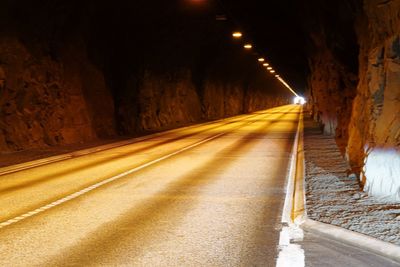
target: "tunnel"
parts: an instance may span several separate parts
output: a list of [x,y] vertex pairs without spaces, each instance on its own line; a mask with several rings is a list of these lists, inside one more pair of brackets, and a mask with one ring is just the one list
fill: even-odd
[[314,125],[317,132],[332,141],[342,160],[348,164],[347,176],[354,177],[361,191],[370,196],[398,205],[400,201],[400,0],[342,0],[332,1],[310,0],[304,1],[292,0],[270,1],[189,0],[155,1],[64,0],[54,1],[2,0],[0,12],[0,160],[0,168],[57,153],[140,137],[202,123],[212,122],[292,104],[302,108],[305,120]]

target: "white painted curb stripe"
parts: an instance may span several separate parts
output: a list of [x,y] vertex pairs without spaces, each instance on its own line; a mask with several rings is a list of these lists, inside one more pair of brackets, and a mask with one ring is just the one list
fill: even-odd
[[[297,159],[297,155],[299,139],[301,129],[300,128],[300,123],[301,122],[299,121],[294,141],[292,149],[288,175],[287,182],[286,194],[285,198],[284,207],[282,213],[282,222],[287,224],[292,223],[291,216],[292,209],[293,205],[294,187],[296,171]],[[300,120],[300,116],[299,115],[299,120]]]
[[304,251],[299,244],[291,244],[291,241],[300,241],[303,237],[303,232],[291,219],[295,186],[296,172],[299,141],[302,123],[301,124],[302,115],[302,107],[299,114],[299,120],[292,149],[287,180],[286,193],[281,222],[282,222],[282,227],[279,240],[279,252],[276,263],[276,267],[305,267],[305,258]]

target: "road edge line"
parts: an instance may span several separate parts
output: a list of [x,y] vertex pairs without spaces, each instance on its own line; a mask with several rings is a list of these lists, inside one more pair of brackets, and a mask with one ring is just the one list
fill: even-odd
[[[147,167],[179,154],[186,151],[203,144],[218,138],[224,135],[241,127],[242,126],[238,126],[228,132],[224,132],[205,138],[204,139],[184,147],[178,150],[143,164],[119,174],[98,182],[66,196],[36,209],[20,215],[9,219],[5,221],[0,221],[0,229],[1,229],[10,225],[26,219],[35,215],[62,204],[73,199],[80,197],[80,196],[92,191],[97,188],[110,183],[121,178],[134,173]],[[251,122],[244,125],[249,125],[255,122]],[[221,119],[220,121],[225,119]]]
[[289,224],[293,222],[291,214],[292,214],[293,204],[293,197],[295,192],[294,188],[295,182],[296,169],[297,161],[297,154],[299,138],[300,113],[299,115],[299,122],[297,128],[296,134],[294,140],[293,146],[291,152],[291,157],[289,167],[289,172],[287,176],[286,194],[281,219],[282,217],[281,222]]
[[304,147],[304,129],[303,118],[304,120],[303,111],[303,107],[301,107],[298,126],[298,139],[297,146],[295,151],[296,153],[295,158],[296,158],[295,162],[294,188],[292,205],[291,214],[291,220],[297,224],[301,223],[303,219],[307,218],[307,214],[305,206],[305,185],[304,181],[305,173]]
[[108,178],[86,187],[68,195],[58,199],[50,203],[25,213],[9,219],[4,221],[0,221],[0,229],[1,229],[10,225],[26,219],[40,213],[74,199],[79,197],[96,189],[104,185],[132,174],[157,163],[165,160],[186,151],[203,144],[218,138],[226,134],[226,132],[223,132],[204,139],[202,140],[182,148],[176,151],[155,159],[143,164],[124,172],[114,176]]
[[298,147],[301,134],[301,123],[303,107],[300,107],[300,111],[298,117],[298,122],[296,131],[290,156],[289,166],[289,170],[286,177],[286,193],[281,218],[281,225],[282,227],[279,234],[279,239],[278,254],[276,260],[276,267],[287,267],[285,266],[301,267],[305,267],[305,254],[302,246],[291,242],[294,241],[303,240],[303,231],[298,225],[293,222],[292,218],[293,202],[295,190],[296,169],[298,162],[297,156],[298,152]]
[[177,128],[146,135],[128,139],[126,140],[115,142],[90,148],[87,148],[66,153],[45,158],[38,159],[4,167],[0,167],[0,176],[38,167],[57,162],[91,154],[115,148],[136,143],[138,142],[147,140],[164,134],[173,133],[174,131],[187,129],[191,127],[196,127],[200,125],[204,125],[221,122],[227,120],[246,115],[256,114],[261,111],[256,111],[246,114],[242,114],[235,116],[219,119],[198,124],[185,126]]

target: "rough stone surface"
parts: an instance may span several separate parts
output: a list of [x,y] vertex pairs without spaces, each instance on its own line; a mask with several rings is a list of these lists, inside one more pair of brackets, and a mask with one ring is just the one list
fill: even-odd
[[215,10],[210,6],[200,12],[177,2],[158,1],[158,7],[154,9],[154,4],[143,0],[115,5],[105,1],[45,1],[38,4],[27,2],[6,1],[0,12],[0,151],[5,153],[20,150],[85,142],[122,135],[129,136],[171,128],[205,120],[216,119],[289,103],[289,92],[255,61],[252,54],[244,52],[241,46],[230,39],[230,29],[214,23]]
[[[88,112],[88,108],[82,90],[84,86],[82,77],[75,70],[76,64],[72,66],[61,64],[47,55],[35,56],[21,42],[14,38],[1,38],[0,43],[0,56],[2,81],[1,86],[0,105],[1,109],[0,118],[0,150],[17,150],[41,146],[65,144],[90,140],[96,137],[96,132]],[[66,76],[71,77],[67,81]]]
[[309,66],[310,70],[309,81],[309,95],[310,109],[315,120],[319,121],[325,134],[334,135],[337,143],[342,152],[344,152],[348,139],[348,124],[351,117],[351,109],[353,100],[355,96],[357,81],[357,57],[358,51],[354,29],[348,25],[353,25],[356,18],[355,8],[352,1],[341,1],[335,2],[332,6],[320,1],[313,1],[313,5],[309,5],[303,13],[305,24],[304,26],[309,34]]
[[[140,111],[139,113],[138,124],[141,130],[151,130],[162,129],[166,127],[171,127],[201,120],[201,105],[194,86],[191,81],[190,72],[184,72],[173,75],[154,76],[149,73],[145,74],[139,94],[139,103],[138,107]],[[221,113],[219,117],[225,116]]]
[[[369,184],[368,191],[380,196],[384,196],[383,189],[378,183],[374,183],[372,172],[369,178],[365,172],[364,164],[368,161],[371,167],[375,164],[367,158],[372,151],[397,151],[397,157],[400,158],[400,40],[400,0],[392,1],[365,1],[364,6],[365,18],[358,26],[358,38],[360,46],[360,66],[359,73],[360,81],[357,88],[357,95],[354,102],[349,129],[350,134],[346,154],[353,168],[361,174],[362,183]],[[395,173],[396,166],[389,164],[384,172],[380,172],[380,178],[387,181],[386,187],[394,187],[391,194],[398,194],[400,190],[400,183],[391,180],[399,180]]]
[[381,240],[395,244],[400,245],[400,233],[398,230],[398,225],[400,221],[400,204],[393,202],[388,202],[376,197],[369,195],[365,192],[361,191],[360,183],[354,174],[350,174],[349,170],[350,166],[342,156],[332,136],[323,135],[318,126],[310,119],[305,119],[305,129],[304,144],[306,167],[306,175],[305,179],[307,215],[311,219],[338,226],[374,237]]
[[[397,170],[396,162],[400,159],[400,7],[400,0],[386,1],[373,0],[363,1],[340,1],[333,6],[318,9],[311,7],[309,11],[316,16],[311,16],[306,27],[310,37],[310,49],[309,60],[311,73],[309,81],[310,89],[310,109],[315,119],[321,122],[324,132],[328,134],[335,135],[336,141],[342,153],[349,161],[352,171],[361,179],[366,191],[380,197],[400,196],[400,184],[396,176]],[[385,150],[390,154],[386,168],[377,175],[376,168],[378,160],[384,158]],[[333,13],[339,14],[336,25],[331,22]],[[375,157],[368,158],[371,153]],[[393,152],[398,155],[393,157]],[[353,57],[358,54],[358,58]],[[369,166],[365,166],[367,161]]]

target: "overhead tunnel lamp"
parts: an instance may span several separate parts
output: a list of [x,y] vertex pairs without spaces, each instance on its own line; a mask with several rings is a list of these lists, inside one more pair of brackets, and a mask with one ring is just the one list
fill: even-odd
[[[294,99],[294,103],[296,104],[300,104],[302,105],[306,103],[305,99],[304,98],[299,96],[289,85],[286,81],[281,78],[280,75],[276,74],[275,75],[276,71],[271,67],[269,63],[265,62],[265,58],[259,56],[258,61],[258,62],[262,63],[263,66],[267,68],[268,71],[272,74],[288,89],[296,96]],[[232,37],[236,39],[241,39],[243,36],[242,32],[238,31],[236,31],[232,33]],[[243,48],[247,50],[251,50],[254,46],[250,43],[244,43]],[[253,54],[257,55],[257,52]]]
[[246,44],[245,43],[244,48],[248,50],[251,49],[252,49],[253,46],[250,44]]
[[232,35],[234,38],[239,39],[244,35],[240,32],[238,31],[235,32],[233,32]]

